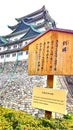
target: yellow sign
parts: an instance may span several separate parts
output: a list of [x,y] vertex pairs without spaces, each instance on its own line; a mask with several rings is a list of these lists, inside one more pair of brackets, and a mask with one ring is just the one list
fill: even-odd
[[53,112],[62,113],[60,114],[65,114],[66,112],[66,91],[64,90],[57,90],[46,88],[41,88],[35,87],[33,88],[32,103],[32,107],[33,107],[45,110]]
[[29,45],[29,49],[28,64],[28,74],[32,74],[36,75],[34,74],[41,75],[73,75],[73,34],[68,33],[64,32],[54,31],[48,31],[48,32],[44,34],[40,37],[35,40]]

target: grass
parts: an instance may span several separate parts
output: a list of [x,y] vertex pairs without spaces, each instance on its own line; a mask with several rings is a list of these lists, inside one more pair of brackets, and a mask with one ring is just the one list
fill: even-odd
[[21,111],[15,110],[9,108],[5,108],[0,106],[0,130],[73,130],[73,116],[69,114],[65,115],[64,118],[58,119],[50,119],[40,118],[32,117],[32,115],[25,113]]

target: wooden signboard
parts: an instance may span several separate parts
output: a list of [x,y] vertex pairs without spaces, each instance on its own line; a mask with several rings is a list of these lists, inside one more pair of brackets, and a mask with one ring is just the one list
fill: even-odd
[[[44,33],[35,39],[30,43],[22,48],[24,51],[28,49],[29,50],[28,57],[28,74],[31,75],[47,75],[47,87],[49,88],[53,88],[53,82],[54,75],[73,75],[73,31],[69,30],[62,29],[52,29],[48,30]],[[60,113],[65,114],[66,106],[66,92],[61,90],[50,90],[46,88],[34,88],[32,102],[32,106],[38,108],[46,110],[45,113],[45,117],[48,118],[52,117],[52,113],[51,111]]]
[[47,110],[53,112],[61,113],[62,114],[66,114],[66,91],[64,90],[57,90],[53,89],[43,88],[34,87],[33,89],[32,102],[32,106],[36,108],[41,108],[39,109]]
[[33,75],[37,75],[35,74],[42,75],[73,75],[73,33],[66,32],[62,31],[58,31],[54,30],[52,31],[48,31],[43,35],[32,42],[29,46],[28,64],[28,74]]

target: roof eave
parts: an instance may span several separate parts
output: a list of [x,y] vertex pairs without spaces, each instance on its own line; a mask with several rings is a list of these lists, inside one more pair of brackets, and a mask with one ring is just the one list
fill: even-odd
[[18,22],[22,19],[26,17],[29,17],[33,15],[34,16],[37,12],[37,14],[44,11],[45,9],[46,11],[45,6],[41,7],[43,8],[36,10],[38,11],[34,11],[34,12],[27,15],[20,18],[16,18],[14,19],[18,21]]
[[4,36],[4,38],[8,38],[19,35],[20,34],[22,34],[28,31],[28,29],[25,29],[27,30],[23,30],[15,33],[12,33],[8,35]]

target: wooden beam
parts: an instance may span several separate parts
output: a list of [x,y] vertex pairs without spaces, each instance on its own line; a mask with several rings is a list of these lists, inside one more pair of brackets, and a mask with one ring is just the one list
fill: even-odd
[[[47,75],[47,87],[49,88],[53,88],[54,78],[54,76],[52,75]],[[49,118],[48,119],[52,117],[52,112],[48,111],[45,111],[45,118]]]

